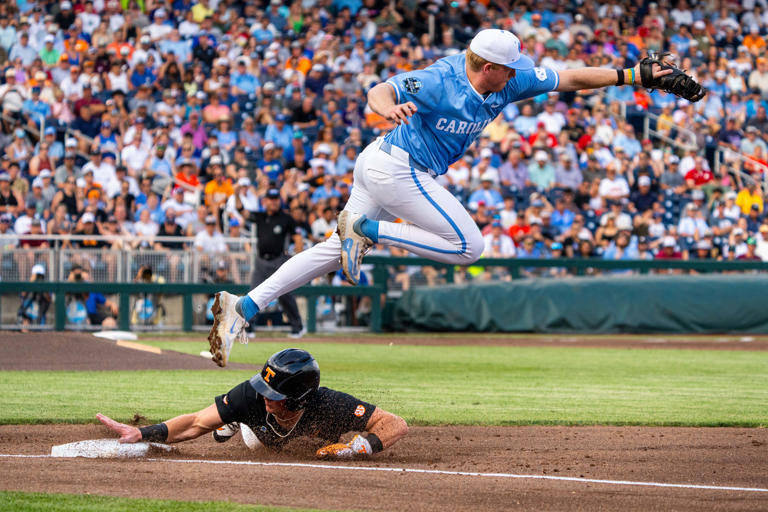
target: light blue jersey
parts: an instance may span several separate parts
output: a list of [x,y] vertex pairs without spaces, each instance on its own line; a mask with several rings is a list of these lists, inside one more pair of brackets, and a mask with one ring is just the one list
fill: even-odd
[[409,124],[402,123],[385,136],[385,141],[406,151],[415,162],[431,169],[438,174],[444,174],[449,166],[463,156],[466,150],[488,124],[510,103],[552,91],[559,86],[559,76],[557,72],[548,68],[538,67],[524,71],[517,70],[514,78],[509,81],[503,90],[483,97],[471,86],[465,70],[465,53],[440,59],[425,69],[400,74],[388,79],[387,83],[395,88],[397,104],[412,101],[419,109],[409,120]]

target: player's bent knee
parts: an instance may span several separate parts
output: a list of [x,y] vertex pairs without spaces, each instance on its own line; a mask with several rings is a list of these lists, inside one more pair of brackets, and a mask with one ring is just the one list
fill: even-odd
[[244,443],[249,449],[254,450],[260,449],[264,447],[260,440],[258,438],[248,425],[241,423],[240,428],[242,439]]
[[467,235],[466,241],[467,241],[466,249],[464,253],[464,260],[463,264],[470,264],[476,262],[480,257],[484,250],[484,239],[479,229],[477,229]]

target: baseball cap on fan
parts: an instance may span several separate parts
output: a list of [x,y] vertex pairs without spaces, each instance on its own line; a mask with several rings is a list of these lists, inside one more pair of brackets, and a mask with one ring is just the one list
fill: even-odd
[[532,59],[526,55],[522,54],[520,50],[521,46],[519,39],[513,33],[506,30],[496,29],[486,29],[479,32],[472,40],[469,47],[475,54],[490,62],[519,70],[528,70],[534,68],[534,63]]

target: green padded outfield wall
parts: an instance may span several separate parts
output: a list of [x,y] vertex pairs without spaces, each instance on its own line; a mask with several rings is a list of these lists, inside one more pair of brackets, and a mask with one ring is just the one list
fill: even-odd
[[394,306],[392,326],[395,330],[573,333],[722,333],[727,332],[768,333],[768,276],[756,274],[726,274],[722,275],[681,275],[574,277],[555,279],[522,279],[512,281],[414,288],[404,293]]

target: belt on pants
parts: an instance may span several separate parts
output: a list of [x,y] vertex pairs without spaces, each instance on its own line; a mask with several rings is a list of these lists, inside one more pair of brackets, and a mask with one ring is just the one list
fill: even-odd
[[428,174],[434,178],[438,175],[435,171],[424,166],[415,161],[407,152],[396,146],[392,146],[388,141],[382,141],[379,147],[380,150],[396,158],[408,155],[408,161],[410,166],[417,170]]
[[264,260],[269,261],[280,258],[285,253],[281,253],[277,254],[267,254],[259,255],[259,258]]

